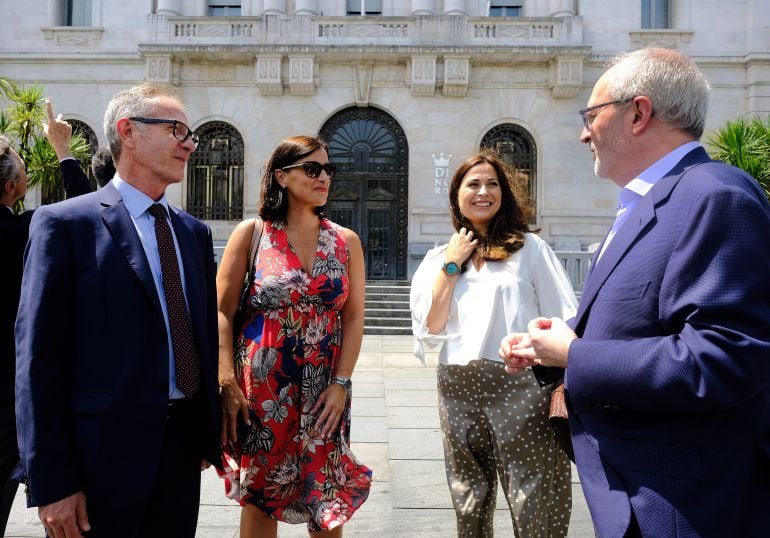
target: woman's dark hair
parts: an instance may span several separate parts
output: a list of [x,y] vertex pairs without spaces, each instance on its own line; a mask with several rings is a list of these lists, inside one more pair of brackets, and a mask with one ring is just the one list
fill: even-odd
[[[279,143],[263,167],[258,209],[259,216],[264,220],[272,222],[277,221],[285,221],[288,205],[288,196],[275,178],[275,171],[300,161],[308,155],[320,149],[328,151],[328,146],[321,138],[302,135],[285,138]],[[316,215],[323,216],[324,206],[320,206],[315,209]]]
[[[460,164],[453,176],[450,184],[449,195],[450,208],[453,225],[457,232],[463,227],[474,232],[474,237],[478,238],[481,245],[481,258],[490,261],[498,261],[506,259],[513,253],[523,247],[525,239],[524,234],[531,231],[528,223],[532,214],[532,209],[525,194],[526,182],[525,175],[509,169],[496,153],[490,150],[485,150],[473,155]],[[490,164],[497,174],[501,190],[501,206],[489,223],[486,235],[482,235],[466,218],[460,211],[458,195],[462,181],[471,168],[484,163]]]

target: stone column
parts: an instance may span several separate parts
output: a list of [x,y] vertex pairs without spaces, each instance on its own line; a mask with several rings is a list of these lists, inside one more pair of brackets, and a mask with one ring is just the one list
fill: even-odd
[[156,14],[163,14],[171,16],[177,16],[181,15],[181,0],[158,0]]
[[550,4],[551,8],[550,12],[549,17],[570,16],[575,16],[575,9],[574,0],[550,0]]
[[412,6],[411,15],[431,15],[435,14],[435,0],[412,0]]
[[300,15],[318,15],[318,0],[296,0],[295,5],[295,14]]
[[264,0],[263,11],[262,15],[269,14],[286,14],[286,0]]
[[467,4],[466,0],[445,0],[444,5],[444,14],[449,15],[467,15]]

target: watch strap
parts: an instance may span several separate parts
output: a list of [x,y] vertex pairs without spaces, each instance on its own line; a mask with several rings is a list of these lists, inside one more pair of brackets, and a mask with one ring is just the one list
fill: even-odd
[[338,384],[342,386],[346,391],[352,391],[352,381],[351,379],[339,376],[334,376],[330,379],[332,384]]

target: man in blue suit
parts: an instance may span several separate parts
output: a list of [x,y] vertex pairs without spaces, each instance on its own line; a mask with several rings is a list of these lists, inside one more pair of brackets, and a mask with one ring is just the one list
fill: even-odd
[[711,160],[698,142],[706,118],[708,83],[692,61],[681,53],[665,49],[646,49],[619,56],[596,84],[583,115],[584,127],[580,138],[593,152],[596,174],[621,186],[618,218],[595,255],[575,319],[567,323],[557,318],[532,320],[528,335],[508,335],[500,350],[510,368],[533,364],[564,367],[576,464],[598,536],[610,538],[625,536],[767,536],[770,531],[770,205],[755,180],[738,169]]
[[210,231],[204,224],[166,203],[165,188],[182,180],[186,163],[197,144],[197,136],[190,130],[180,100],[170,87],[142,85],[114,95],[105,116],[105,130],[118,170],[114,180],[95,193],[37,209],[32,220],[16,327],[16,409],[21,463],[30,506],[39,506],[39,515],[49,535],[72,537],[90,530],[89,536],[194,536],[198,513],[201,465],[219,462],[215,269]]

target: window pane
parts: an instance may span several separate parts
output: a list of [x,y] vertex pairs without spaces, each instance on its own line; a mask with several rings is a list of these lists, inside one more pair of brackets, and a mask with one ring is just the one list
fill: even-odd
[[670,27],[669,20],[669,0],[642,0],[641,5],[641,25],[642,29],[666,29]]
[[517,17],[521,16],[521,5],[514,4],[509,0],[498,0],[496,1],[490,1],[489,14],[490,17]]
[[642,0],[641,5],[641,25],[642,29],[647,29],[651,28],[651,7],[650,0]]
[[65,26],[91,26],[92,0],[67,0],[66,8]]
[[656,0],[655,10],[654,15],[654,28],[664,29],[669,27],[668,0]]

